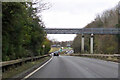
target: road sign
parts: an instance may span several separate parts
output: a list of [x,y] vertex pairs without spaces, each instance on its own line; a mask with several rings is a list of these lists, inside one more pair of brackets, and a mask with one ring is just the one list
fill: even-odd
[[62,48],[60,48],[60,52],[62,52]]

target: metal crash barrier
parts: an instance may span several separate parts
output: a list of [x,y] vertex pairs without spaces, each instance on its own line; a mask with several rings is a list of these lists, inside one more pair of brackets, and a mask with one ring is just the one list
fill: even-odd
[[43,58],[48,57],[50,55],[46,55],[42,56],[30,57],[22,59],[12,60],[10,61],[0,62],[0,68],[2,68],[2,72],[4,72],[10,69],[10,68],[20,66],[25,63],[34,61],[39,60]]

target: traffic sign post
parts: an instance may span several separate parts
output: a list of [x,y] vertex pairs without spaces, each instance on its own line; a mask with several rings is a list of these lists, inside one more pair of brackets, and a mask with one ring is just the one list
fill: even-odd
[[60,48],[60,52],[62,52],[62,48]]

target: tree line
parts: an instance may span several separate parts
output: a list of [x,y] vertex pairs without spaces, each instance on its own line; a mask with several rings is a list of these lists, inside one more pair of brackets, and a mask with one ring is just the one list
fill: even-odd
[[60,41],[62,42],[56,41],[52,41],[52,43],[51,41],[52,45],[60,45],[62,47],[67,47],[68,43],[70,45],[72,45],[72,41]]
[[[38,8],[34,8],[33,5],[37,4],[36,3],[26,2],[14,2],[6,3],[8,2],[3,2],[2,5],[2,60],[5,61],[16,59],[24,58],[29,57],[37,56],[47,54],[49,52],[51,43],[46,37],[46,34],[43,29],[44,29],[45,26],[40,16],[37,15],[38,11],[41,12],[42,9],[44,9],[44,6]],[[40,5],[46,5],[41,3]],[[45,45],[45,47],[42,46]]]
[[[120,6],[120,2],[117,6],[109,10],[104,11],[102,14],[97,15],[95,19],[93,19],[95,20],[85,26],[85,28],[120,28],[120,12],[119,14]],[[120,35],[94,35],[94,53],[110,54],[119,53],[120,51],[119,52],[120,46]],[[74,40],[72,46],[75,52],[77,53],[81,53],[81,35],[77,35]],[[90,52],[90,35],[85,35],[85,52],[88,53]]]

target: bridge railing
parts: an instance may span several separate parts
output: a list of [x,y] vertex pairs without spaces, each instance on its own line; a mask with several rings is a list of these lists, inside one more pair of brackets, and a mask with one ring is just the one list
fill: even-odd
[[4,72],[8,70],[12,67],[15,67],[20,66],[25,63],[38,60],[46,57],[50,55],[44,55],[44,56],[30,57],[22,59],[12,60],[10,61],[0,62],[0,67],[2,70],[2,72]]
[[47,28],[43,29],[45,30],[47,34],[112,34],[112,35],[116,34],[120,34],[120,28]]

